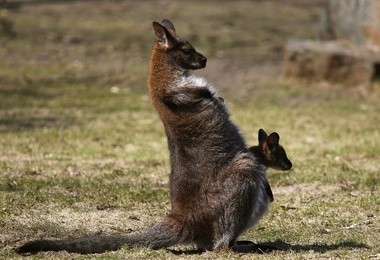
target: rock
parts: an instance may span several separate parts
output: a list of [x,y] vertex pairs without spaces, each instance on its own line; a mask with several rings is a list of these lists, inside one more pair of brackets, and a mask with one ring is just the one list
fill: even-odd
[[369,84],[372,82],[375,72],[375,64],[373,60],[369,59],[368,54],[366,50],[346,42],[330,41],[297,41],[293,40],[286,43],[284,54],[284,72],[286,76],[297,77],[313,80],[326,80],[331,82],[349,85]]

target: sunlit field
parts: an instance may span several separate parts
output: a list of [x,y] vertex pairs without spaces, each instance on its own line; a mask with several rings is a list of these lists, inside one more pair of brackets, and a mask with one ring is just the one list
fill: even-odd
[[257,145],[257,130],[262,128],[269,132],[277,131],[294,167],[288,173],[269,169],[267,174],[275,199],[263,220],[242,235],[240,239],[274,246],[279,249],[268,253],[236,253],[231,251],[195,253],[191,244],[156,251],[144,248],[124,248],[118,251],[86,256],[64,252],[50,252],[35,254],[34,259],[204,259],[253,259],[308,259],[329,258],[380,259],[380,203],[379,184],[380,162],[380,83],[377,79],[371,86],[352,87],[284,78],[282,71],[283,46],[289,38],[315,39],[317,35],[318,17],[323,1],[291,0],[279,1],[148,1],[10,1],[9,9],[0,9],[0,38],[0,259],[20,258],[12,249],[29,240],[43,238],[59,239],[87,234],[122,234],[143,229],[160,220],[169,211],[169,157],[164,129],[148,97],[146,83],[150,49],[154,38],[150,23],[168,18],[175,24],[178,35],[188,40],[209,59],[205,70],[197,72],[214,84],[230,109],[232,120],[239,126],[249,145]]

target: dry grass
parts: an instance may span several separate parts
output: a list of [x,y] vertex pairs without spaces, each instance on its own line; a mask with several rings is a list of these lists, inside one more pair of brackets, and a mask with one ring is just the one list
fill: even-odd
[[208,68],[200,72],[216,85],[230,108],[233,120],[239,125],[249,144],[255,144],[258,128],[278,132],[294,166],[290,172],[267,171],[276,198],[265,218],[255,227],[244,234],[241,239],[278,246],[280,250],[265,254],[239,254],[231,252],[209,252],[199,255],[190,250],[192,246],[176,247],[176,251],[159,250],[155,251],[142,248],[128,249],[88,257],[63,252],[38,254],[33,258],[56,259],[88,258],[105,259],[176,259],[261,258],[265,259],[346,258],[357,259],[380,258],[378,235],[380,231],[379,188],[380,135],[378,124],[380,120],[379,81],[365,91],[320,83],[299,82],[281,78],[281,57],[283,43],[289,38],[313,38],[322,1],[288,0],[284,1],[143,1],[71,1],[67,3],[43,1],[14,1],[11,10],[0,10],[0,21],[6,21],[12,26],[0,29],[0,259],[20,258],[11,249],[30,239],[71,237],[86,234],[118,234],[140,230],[159,220],[168,211],[168,155],[163,127],[151,106],[146,91],[146,73],[150,47],[152,42],[151,21],[166,17],[173,20],[179,34],[188,39],[209,58]]

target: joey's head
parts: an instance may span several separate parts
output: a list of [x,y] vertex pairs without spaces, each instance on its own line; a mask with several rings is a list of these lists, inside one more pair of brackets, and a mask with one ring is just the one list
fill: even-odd
[[165,54],[169,59],[170,63],[176,67],[182,70],[192,70],[201,69],[206,66],[207,58],[200,53],[196,51],[192,45],[187,41],[178,37],[177,36],[173,24],[169,20],[165,19],[161,23],[153,22],[153,28],[157,45]]
[[290,170],[292,167],[292,163],[287,157],[285,150],[279,143],[280,137],[278,133],[274,132],[268,136],[266,132],[261,128],[258,133],[259,148],[260,158],[259,158],[265,166],[279,170]]

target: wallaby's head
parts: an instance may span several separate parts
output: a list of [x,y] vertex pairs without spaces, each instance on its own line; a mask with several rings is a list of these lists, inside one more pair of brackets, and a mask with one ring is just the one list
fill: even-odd
[[176,67],[180,69],[187,70],[192,70],[201,69],[206,66],[207,58],[200,53],[196,51],[192,45],[187,41],[177,37],[175,29],[171,21],[164,19],[161,23],[153,22],[153,28],[157,45],[168,57],[170,62]]
[[259,157],[260,163],[264,164],[267,167],[273,168],[279,170],[290,170],[292,167],[292,163],[287,157],[285,150],[279,143],[280,137],[278,133],[274,132],[268,136],[266,132],[261,128],[258,133],[258,137],[259,145],[255,147],[251,147],[250,150],[253,151],[256,156]]

